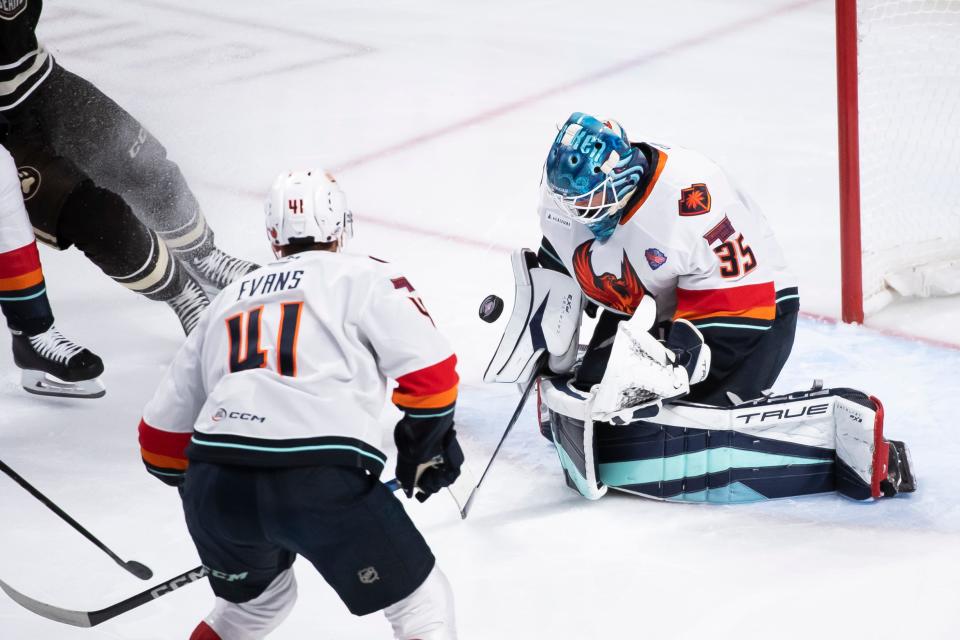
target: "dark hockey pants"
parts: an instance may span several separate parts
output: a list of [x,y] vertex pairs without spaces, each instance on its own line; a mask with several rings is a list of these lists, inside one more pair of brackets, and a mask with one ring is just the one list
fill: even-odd
[[436,563],[432,552],[398,500],[381,482],[361,469],[331,466],[262,469],[190,462],[182,492],[186,522],[203,564],[211,570],[210,585],[217,596],[238,604],[258,597],[280,573],[290,567],[298,553],[308,559],[356,616],[383,609],[411,595],[424,581]]

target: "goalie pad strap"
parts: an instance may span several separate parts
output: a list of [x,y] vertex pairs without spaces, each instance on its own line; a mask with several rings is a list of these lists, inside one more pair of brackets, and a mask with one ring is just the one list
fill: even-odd
[[540,401],[547,409],[547,417],[553,441],[568,485],[586,498],[595,500],[605,495],[607,489],[599,478],[596,448],[595,422],[590,418],[593,396],[578,390],[568,384],[570,378],[541,378],[539,387]]

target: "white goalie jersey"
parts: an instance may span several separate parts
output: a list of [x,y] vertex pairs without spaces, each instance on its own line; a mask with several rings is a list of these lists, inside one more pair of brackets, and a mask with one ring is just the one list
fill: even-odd
[[141,450],[149,471],[161,476],[181,474],[186,467],[185,447],[189,444],[189,459],[269,467],[327,464],[358,466],[379,474],[386,457],[379,449],[382,437],[378,422],[385,402],[388,377],[400,382],[393,399],[401,408],[452,406],[456,396],[455,357],[408,280],[392,271],[390,265],[366,257],[310,250],[285,258],[256,270],[222,290],[181,349],[144,412],[140,430]]

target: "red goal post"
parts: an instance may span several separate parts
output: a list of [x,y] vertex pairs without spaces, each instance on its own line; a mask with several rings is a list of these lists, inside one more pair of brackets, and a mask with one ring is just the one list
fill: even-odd
[[960,0],[835,0],[837,65],[841,235],[842,315],[844,322],[859,322],[898,297],[960,294]]

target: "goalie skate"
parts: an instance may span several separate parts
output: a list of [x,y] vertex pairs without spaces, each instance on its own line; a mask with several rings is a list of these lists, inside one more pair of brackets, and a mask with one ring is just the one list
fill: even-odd
[[916,482],[911,467],[909,452],[903,441],[888,440],[889,449],[887,477],[880,482],[880,488],[886,498],[902,493],[913,493],[916,489]]
[[22,369],[21,384],[25,391],[39,395],[80,398],[98,398],[105,395],[105,389],[99,378],[103,371],[103,364],[99,357],[60,334],[54,326],[47,331],[36,336],[13,334],[13,354],[16,365]]

